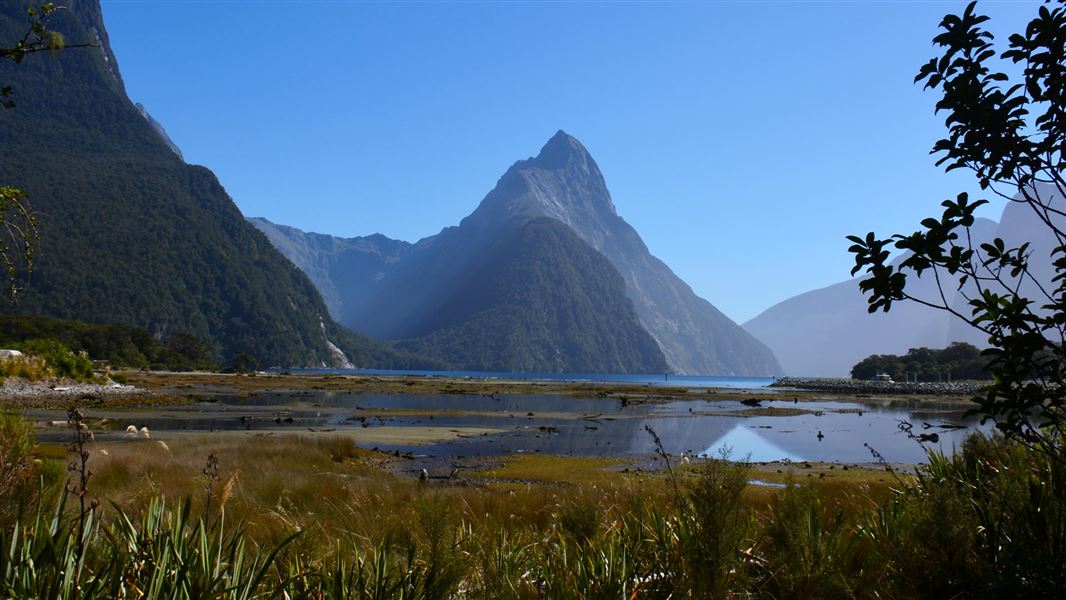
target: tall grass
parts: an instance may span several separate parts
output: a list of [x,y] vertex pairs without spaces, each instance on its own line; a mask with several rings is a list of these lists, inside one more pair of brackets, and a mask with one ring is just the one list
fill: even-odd
[[33,381],[39,381],[50,378],[56,377],[55,371],[48,366],[45,359],[39,356],[10,356],[0,357],[0,377],[15,377]]
[[[0,539],[0,597],[103,598],[523,599],[528,598],[836,598],[1055,597],[1066,583],[1066,513],[1063,462],[999,439],[971,438],[956,456],[930,453],[930,463],[899,483],[889,497],[809,482],[754,494],[748,485],[751,465],[715,459],[652,484],[610,486],[600,481],[571,486],[434,486],[389,476],[373,466],[374,457],[344,440],[261,439],[214,443],[205,468],[199,446],[164,448],[151,441],[111,446],[107,457],[91,448],[89,461],[100,475],[36,503],[36,511],[5,528]],[[85,511],[72,495],[84,487],[116,502],[89,502]]]
[[37,445],[34,440],[33,425],[15,413],[0,411],[0,529],[7,530],[15,520],[23,517],[41,503],[42,491],[46,498],[53,496],[62,479],[61,468],[55,461],[41,461],[36,458]]
[[[222,518],[212,525],[191,518],[188,501],[171,510],[162,499],[154,500],[135,522],[121,510],[109,526],[103,527],[95,508],[71,521],[64,516],[69,493],[64,489],[51,519],[39,512],[28,526],[16,524],[9,536],[0,537],[0,593],[3,597],[57,599],[167,598],[182,599],[219,598],[242,600],[270,595],[279,582],[268,577],[276,555],[287,541],[269,550],[249,550],[247,538],[240,529],[228,531]],[[80,545],[88,550],[79,552]]]

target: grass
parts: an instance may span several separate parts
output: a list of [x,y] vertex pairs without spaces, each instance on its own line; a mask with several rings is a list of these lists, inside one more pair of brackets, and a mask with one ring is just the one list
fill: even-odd
[[569,485],[582,484],[604,484],[629,478],[613,468],[623,464],[622,460],[591,457],[568,457],[544,454],[525,454],[503,459],[501,464],[497,467],[465,474],[467,478],[490,482],[497,481],[552,483]]
[[[54,448],[27,447],[27,428],[10,415],[0,433],[12,463],[27,466],[33,477],[20,476],[22,489],[41,489],[19,517],[3,516],[0,541],[0,597],[109,598],[113,597],[266,598],[282,592],[290,598],[674,598],[1046,597],[1066,582],[1066,477],[1060,464],[1001,441],[971,441],[956,458],[931,455],[931,465],[908,476],[815,463],[782,469],[716,460],[676,465],[674,471],[639,472],[614,459],[521,455],[491,460],[490,468],[455,479],[424,482],[394,474],[407,464],[402,458],[359,448],[351,437],[315,435],[188,437],[88,444],[86,503],[80,508],[79,483],[64,493],[30,483],[55,476]],[[751,478],[787,482],[784,490],[748,485]]]

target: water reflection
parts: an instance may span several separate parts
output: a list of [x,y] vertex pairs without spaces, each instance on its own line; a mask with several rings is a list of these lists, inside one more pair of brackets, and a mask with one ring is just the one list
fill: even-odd
[[701,456],[716,458],[725,457],[735,460],[746,460],[754,462],[792,461],[796,462],[803,461],[807,459],[777,446],[745,426],[739,424],[714,442],[705,450],[701,452]]

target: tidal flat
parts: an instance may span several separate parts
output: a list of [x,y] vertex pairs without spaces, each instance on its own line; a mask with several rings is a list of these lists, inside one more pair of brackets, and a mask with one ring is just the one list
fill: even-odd
[[[813,463],[853,468],[914,465],[925,461],[929,448],[951,453],[971,433],[985,428],[966,414],[967,402],[959,397],[877,397],[775,388],[722,389],[657,387],[607,383],[527,381],[443,377],[313,374],[261,374],[249,376],[197,373],[126,372],[118,377],[156,400],[133,406],[99,397],[82,399],[88,425],[99,444],[143,444],[146,439],[176,446],[238,440],[247,446],[269,438],[342,439],[365,451],[405,457],[405,467],[390,470],[417,478],[424,469],[461,473],[467,464],[533,455],[609,459],[633,470],[659,470],[660,454],[688,463],[727,455],[734,460],[746,460],[775,474],[779,467]],[[68,436],[64,412],[47,402],[37,407],[21,405],[23,414],[36,424],[40,442],[62,444]]]

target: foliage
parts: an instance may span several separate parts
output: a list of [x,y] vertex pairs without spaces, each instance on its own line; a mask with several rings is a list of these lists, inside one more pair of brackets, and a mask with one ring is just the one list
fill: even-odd
[[655,340],[640,325],[631,301],[627,298],[623,278],[608,260],[560,222],[547,218],[536,218],[500,236],[498,241],[464,269],[464,274],[431,319],[421,327],[431,333],[397,343],[401,349],[446,360],[463,369],[493,371],[613,373],[661,373],[667,370],[665,359]]
[[[983,352],[993,381],[976,409],[1006,434],[1045,449],[1066,423],[1066,237],[1063,230],[1064,218],[1066,137],[1066,9],[1061,1],[1040,8],[1023,33],[1010,35],[1008,46],[997,58],[1023,68],[1019,79],[997,69],[993,34],[982,27],[989,18],[975,13],[975,4],[969,4],[961,15],[947,14],[934,41],[944,52],[924,65],[915,80],[942,93],[936,111],[946,111],[947,136],[932,148],[946,170],[967,169],[975,174],[982,188],[1029,208],[1055,242],[1049,256],[1036,256],[1029,242],[1010,249],[1000,238],[975,248],[968,231],[974,222],[974,211],[986,201],[971,201],[966,193],[944,203],[941,217],[924,219],[918,232],[881,239],[871,232],[864,237],[849,236],[856,262],[853,272],[866,271],[860,287],[868,295],[869,311],[889,310],[896,301],[908,300],[951,312],[988,336],[989,348]],[[939,298],[917,298],[908,293],[907,277],[934,277],[941,291]],[[956,287],[969,304],[968,314],[949,303],[943,290]],[[895,268],[888,262],[892,248],[912,253]],[[1052,275],[1045,278],[1033,269],[1038,259],[1050,263]]]
[[[18,523],[8,520],[0,531],[0,597],[83,598],[137,597],[290,598],[816,598],[1055,597],[1066,581],[1066,463],[1001,438],[971,437],[954,457],[932,454],[930,464],[898,479],[888,496],[807,481],[778,490],[748,486],[751,465],[718,460],[676,471],[677,493],[666,477],[654,476],[640,484],[616,471],[611,478],[569,486],[504,486],[435,485],[400,479],[366,462],[377,454],[358,449],[346,438],[239,438],[222,443],[203,469],[202,445],[164,447],[153,441],[109,444],[106,456],[87,434],[85,416],[72,411],[72,433],[81,432],[73,450],[72,484],[64,491],[49,489],[42,502],[28,505]],[[29,425],[0,420],[0,434],[14,439],[20,464],[30,464]],[[219,489],[208,489],[206,502],[197,491],[206,471]],[[30,477],[18,476],[19,486],[34,485]],[[232,525],[249,517],[248,527]]]
[[[68,494],[64,492],[51,519],[40,513],[26,526],[16,525],[11,535],[0,539],[0,593],[5,597],[84,599],[128,597],[167,598],[221,598],[237,600],[262,597],[270,568],[286,541],[267,552],[249,550],[240,528],[229,530],[221,519],[212,524],[191,517],[188,501],[171,510],[163,500],[154,500],[136,522],[121,511],[109,527],[103,528],[96,508],[90,511],[81,539],[64,515]],[[90,551],[83,557],[77,552],[80,540]]]
[[745,462],[732,463],[725,456],[709,460],[700,470],[698,478],[681,503],[681,515],[674,530],[677,536],[677,550],[672,562],[676,571],[684,576],[678,583],[681,589],[691,590],[694,596],[704,598],[721,598],[738,592],[751,583],[744,578],[754,565],[750,551],[755,525],[750,515],[743,510],[743,498],[751,473],[751,466]]
[[49,339],[65,346],[76,353],[85,352],[90,359],[108,361],[113,368],[147,368],[176,371],[201,370],[213,370],[217,368],[212,356],[214,354],[204,341],[182,332],[174,332],[162,343],[144,329],[119,325],[100,325],[35,316],[22,316],[0,315],[0,347],[18,347],[29,340],[38,339]]
[[34,439],[33,424],[17,414],[8,412],[0,412],[0,528],[8,529],[30,509],[40,503],[42,489],[52,492],[59,477],[58,470],[53,463],[43,463],[34,458],[37,447]]
[[260,366],[259,362],[251,355],[245,352],[238,352],[233,359],[231,369],[237,373],[253,373],[259,370]]
[[926,594],[932,597],[984,596],[993,597],[1050,597],[1066,583],[1066,473],[1060,448],[1048,448],[1046,452],[1032,452],[1023,446],[1003,440],[976,435],[968,439],[960,452],[952,456],[931,451],[929,466],[918,470],[912,483],[902,488],[891,500],[870,513],[861,533],[871,541],[872,558],[890,566],[888,574],[902,596]]
[[33,381],[55,378],[72,379],[78,381],[89,381],[94,379],[93,364],[83,352],[74,353],[62,343],[53,339],[31,339],[24,342],[10,345],[22,352],[23,356],[11,356],[0,359],[0,376],[19,377]]
[[73,352],[59,341],[52,339],[31,339],[16,345],[24,354],[42,358],[53,376],[72,379],[79,381],[86,381],[93,378],[93,364],[84,354]]
[[904,356],[892,355],[871,355],[858,363],[851,369],[851,377],[855,379],[871,379],[882,372],[898,380],[910,377],[922,382],[928,382],[952,379],[959,380],[978,380],[989,379],[989,375],[985,370],[987,361],[975,346],[957,341],[944,349],[912,348]]
[[208,344],[199,338],[191,334],[183,332],[177,332],[167,337],[164,344],[154,354],[151,362],[154,367],[163,367],[168,370],[179,371],[190,371],[201,370],[212,371],[217,370],[217,366],[212,358],[213,353]]
[[[10,47],[0,47],[0,59],[7,59],[18,65],[27,55],[47,50],[56,50],[64,48],[66,44],[62,35],[58,32],[49,30],[47,26],[47,19],[54,14],[57,8],[54,3],[48,2],[36,7],[32,5],[25,10],[29,23],[25,33]],[[15,108],[15,103],[12,98],[14,91],[11,85],[4,85],[0,90],[0,104],[6,109]]]
[[19,288],[19,268],[24,268],[27,272],[31,270],[39,238],[36,215],[30,209],[26,195],[22,190],[7,186],[0,186],[0,230],[0,261],[6,273],[8,284],[8,296],[13,299],[17,296]]

